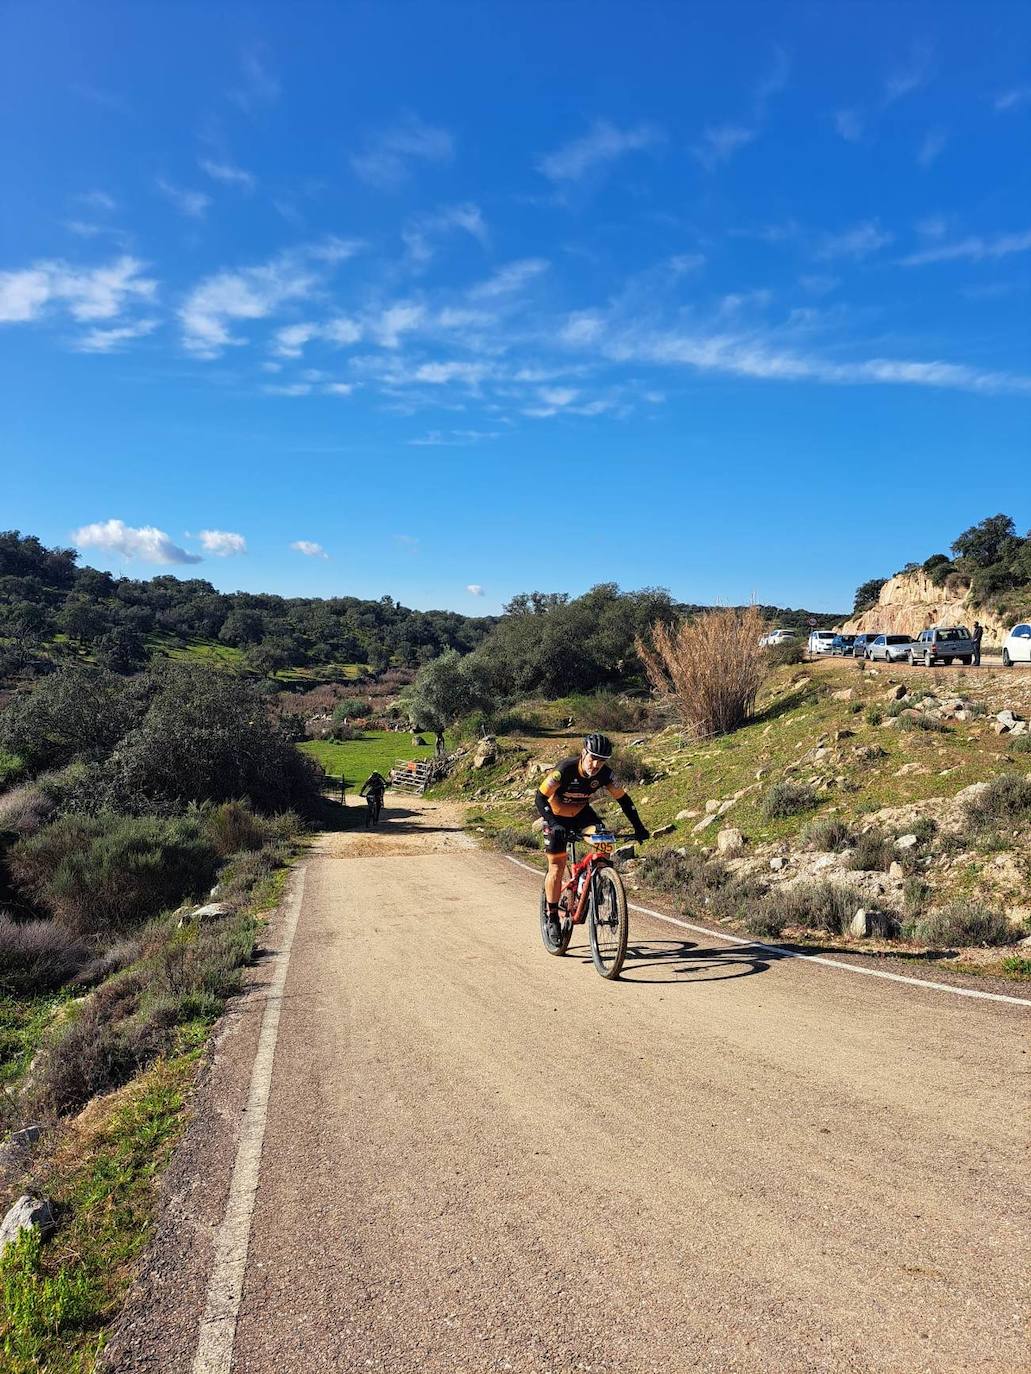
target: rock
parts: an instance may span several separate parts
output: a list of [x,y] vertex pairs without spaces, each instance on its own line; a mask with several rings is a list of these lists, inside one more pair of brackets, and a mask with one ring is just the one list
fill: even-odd
[[223,902],[212,902],[192,910],[191,917],[199,921],[214,919],[226,916],[232,913],[233,907]]
[[1000,736],[1011,732],[1011,725],[1001,720],[996,720],[992,727],[993,731]]
[[23,1167],[32,1145],[42,1132],[42,1127],[38,1125],[32,1125],[15,1132],[0,1147],[0,1178],[7,1174],[12,1174]]
[[955,796],[954,801],[958,803],[968,803],[982,796],[987,790],[990,784],[987,782],[978,782],[972,784],[961,790]]
[[898,861],[892,861],[889,867],[888,873],[891,878],[898,880],[904,879],[905,871],[902,866]]
[[918,845],[918,840],[916,834],[905,834],[896,839],[895,843],[895,847],[902,851],[906,851],[914,849]]
[[850,924],[850,933],[857,938],[866,938],[869,934],[869,924],[866,909],[860,908],[854,915]]
[[497,744],[493,737],[487,737],[478,743],[472,762],[472,767],[477,770],[491,766],[497,761],[498,755]]
[[710,799],[705,802],[705,812],[711,814],[715,814],[723,803],[718,799]]
[[879,728],[885,729],[898,728],[898,717],[889,716],[881,722],[881,727]]
[[1010,734],[1014,736],[1026,735],[1029,731],[1029,727],[1027,722],[1019,720],[1010,728]]
[[698,810],[690,809],[683,809],[676,814],[675,819],[678,822],[697,818],[699,814]]
[[45,1236],[56,1228],[56,1220],[52,1204],[48,1199],[24,1193],[10,1208],[0,1226],[0,1254],[19,1237],[22,1231],[36,1229]]
[[854,736],[854,732],[850,729],[846,728],[842,728],[834,731],[834,742],[840,742]]
[[736,798],[731,798],[721,803],[716,813],[717,817],[721,817],[727,813],[735,804]]
[[615,849],[614,854],[615,859],[621,861],[626,861],[635,859],[636,855],[636,850],[634,845],[624,845]]
[[755,776],[756,781],[760,781],[768,776],[768,768],[761,768],[756,771]]
[[769,868],[774,871],[781,871],[786,865],[786,861],[784,857],[780,856],[775,856],[769,859]]
[[731,827],[727,827],[719,831],[717,835],[717,849],[720,854],[728,854],[738,852],[744,845],[744,838],[741,830]]
[[892,687],[887,695],[887,700],[902,700],[908,693],[908,689],[906,685],[901,683]]
[[855,694],[853,688],[845,688],[830,693],[833,700],[847,701],[852,700]]
[[653,837],[661,837],[674,833],[676,826],[672,823],[654,829],[651,833]]
[[718,818],[714,812],[706,815],[692,828],[692,833],[697,834],[702,832],[714,823]]
[[1007,709],[997,714],[996,720],[1010,728],[1023,718],[1011,709]]
[[629,747],[638,747],[643,745],[647,742],[644,737],[632,740]]

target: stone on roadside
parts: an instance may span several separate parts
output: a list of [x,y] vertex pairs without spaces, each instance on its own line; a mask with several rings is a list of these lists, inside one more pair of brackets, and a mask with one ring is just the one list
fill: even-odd
[[692,833],[698,834],[704,831],[718,819],[715,812],[711,812],[702,818],[697,824],[692,827]]
[[48,1199],[29,1194],[25,1194],[16,1200],[7,1213],[0,1227],[0,1254],[25,1231],[35,1229],[45,1236],[56,1228],[56,1220],[52,1204]]
[[673,833],[676,827],[672,822],[654,829],[651,833],[653,837],[662,837]]
[[915,848],[918,843],[917,835],[909,833],[899,837],[895,842],[895,846],[898,850],[907,851]]
[[1011,725],[1001,720],[996,720],[993,725],[992,728],[995,733],[1000,736],[1011,732]]
[[720,830],[717,835],[717,849],[720,854],[729,854],[738,852],[744,845],[744,838],[742,833],[739,829],[732,827],[727,827]]
[[699,813],[696,809],[683,809],[676,814],[675,821],[679,822],[685,820],[694,819],[698,817]]
[[1011,727],[1023,718],[1011,709],[1007,709],[996,714],[996,720],[1010,727]]
[[855,912],[850,924],[850,932],[854,937],[861,938],[866,938],[869,934],[869,924],[866,910],[861,908]]
[[193,909],[191,913],[192,918],[201,921],[224,917],[232,913],[233,908],[230,904],[222,902],[211,902]]
[[902,700],[908,693],[908,689],[906,685],[901,683],[891,688],[887,696],[887,700]]
[[890,863],[888,871],[889,877],[898,880],[904,879],[905,871],[902,865],[897,860]]
[[830,693],[833,700],[849,701],[854,698],[854,688],[843,688]]
[[636,850],[634,845],[630,844],[621,846],[615,849],[614,854],[614,858],[621,861],[626,861],[633,860],[636,856]]
[[705,802],[705,812],[711,814],[715,814],[719,809],[722,804],[721,800],[717,799],[710,799]]
[[770,858],[769,863],[769,868],[773,871],[781,871],[786,865],[786,861],[784,857],[780,856],[775,856]]

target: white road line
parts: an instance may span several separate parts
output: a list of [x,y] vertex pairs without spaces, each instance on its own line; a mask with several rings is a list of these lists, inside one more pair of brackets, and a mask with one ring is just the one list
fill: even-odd
[[[1031,1000],[974,989],[963,988],[875,969],[863,968],[823,956],[806,954],[757,940],[743,938],[697,925],[633,903],[628,903],[630,909],[682,928],[733,944],[772,951],[783,957],[798,959],[842,970],[860,976],[872,977],[950,993],[954,995],[1031,1007]],[[509,862],[539,877],[543,876],[542,871],[506,854]]]
[[290,954],[304,892],[305,868],[301,866],[286,905],[282,942],[265,996],[265,1006],[225,1214],[216,1236],[214,1258],[207,1294],[206,1308],[200,1323],[198,1344],[192,1374],[226,1374],[230,1372],[257,1189],[282,1001]]

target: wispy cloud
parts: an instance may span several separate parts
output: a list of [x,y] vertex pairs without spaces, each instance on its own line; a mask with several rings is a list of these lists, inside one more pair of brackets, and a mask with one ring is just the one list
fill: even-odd
[[157,189],[175,208],[179,213],[189,218],[203,218],[211,203],[211,197],[204,193],[193,189],[180,187],[159,176],[155,184]]
[[502,267],[489,278],[471,287],[469,293],[472,299],[490,299],[513,294],[523,289],[528,283],[548,270],[550,264],[546,260],[539,258],[528,258],[514,261]]
[[118,207],[114,198],[98,188],[76,195],[75,200],[94,212],[107,213],[114,213]]
[[941,243],[922,249],[899,260],[902,266],[920,266],[932,263],[961,260],[978,261],[995,260],[1031,250],[1031,231],[996,236],[992,238],[972,236],[962,240],[946,243]]
[[536,168],[553,183],[575,182],[627,155],[654,147],[663,140],[662,131],[654,124],[644,123],[622,130],[605,120],[597,120],[588,134],[567,143],[540,159]]
[[480,584],[472,583],[467,585],[465,590],[474,597],[481,598],[485,595],[485,588]]
[[694,155],[710,171],[727,160],[740,148],[753,141],[757,135],[757,130],[741,125],[724,124],[705,128],[699,142],[693,149]]
[[993,107],[998,112],[1006,112],[1018,109],[1031,103],[1031,84],[1012,88],[998,94],[993,101]]
[[184,347],[198,358],[216,358],[226,347],[239,345],[247,341],[233,336],[230,328],[234,321],[264,319],[287,302],[307,298],[328,270],[360,248],[358,243],[332,239],[291,250],[266,263],[233,270],[223,270],[201,280],[187,295],[178,312],[182,327]]
[[426,124],[413,114],[408,114],[398,124],[371,137],[362,151],[351,156],[350,164],[356,175],[369,184],[384,190],[396,190],[409,179],[414,163],[444,163],[450,161],[454,153],[454,142],[450,133],[443,129]]
[[294,398],[311,395],[314,386],[309,382],[297,382],[295,383],[273,384],[266,385],[262,388],[266,395]]
[[307,557],[325,559],[330,557],[322,545],[317,542],[306,540],[295,540],[290,545],[291,549],[298,552]]
[[815,253],[818,258],[826,260],[842,257],[862,259],[879,250],[893,240],[893,235],[881,228],[878,220],[867,220],[839,234],[827,236]]
[[195,564],[202,561],[201,556],[190,553],[173,542],[165,532],[155,527],[130,527],[118,518],[86,525],[73,533],[72,542],[81,548],[99,548],[116,553],[127,559],[160,565]]
[[439,447],[437,446],[460,447],[472,446],[482,442],[488,442],[501,437],[501,431],[460,430],[456,429],[451,431],[432,430],[423,436],[408,440],[409,445],[416,446]]
[[246,50],[241,59],[241,83],[228,92],[228,97],[246,113],[253,114],[262,107],[277,103],[281,94],[280,82],[271,70],[262,50],[257,47]]
[[944,150],[948,141],[946,132],[941,129],[931,129],[925,135],[917,152],[917,161],[920,166],[925,168],[931,166],[938,158]]
[[425,266],[433,257],[436,251],[434,240],[454,231],[464,232],[483,245],[487,245],[489,234],[481,210],[476,204],[466,203],[444,207],[431,214],[420,216],[409,222],[401,232],[410,261],[416,266]]
[[842,108],[834,112],[833,118],[836,130],[843,139],[850,142],[858,142],[862,139],[865,128],[865,118],[859,110]]
[[0,273],[0,322],[25,322],[37,319],[49,304],[55,303],[65,307],[74,320],[81,322],[114,318],[131,303],[142,300],[150,301],[155,295],[158,283],[140,275],[144,268],[143,262],[126,255],[105,266],[88,269],[73,267],[62,261],[41,261],[24,270]]
[[881,102],[883,107],[887,107],[924,86],[930,78],[932,64],[930,51],[926,47],[918,46],[913,49],[908,61],[897,66],[886,78],[884,82]]
[[238,533],[213,529],[203,529],[196,536],[207,553],[217,557],[225,557],[242,555],[247,552],[246,540],[244,536]]
[[227,185],[237,186],[246,191],[253,191],[256,185],[256,179],[253,174],[228,162],[220,162],[206,158],[199,160],[199,166],[211,179]]
[[77,338],[72,345],[77,352],[106,353],[117,351],[126,344],[149,335],[158,327],[158,319],[146,318],[127,325],[105,329],[94,329]]
[[423,322],[426,316],[425,306],[417,302],[399,302],[379,312],[369,323],[370,331],[382,347],[394,350],[399,346],[402,336],[418,328]]

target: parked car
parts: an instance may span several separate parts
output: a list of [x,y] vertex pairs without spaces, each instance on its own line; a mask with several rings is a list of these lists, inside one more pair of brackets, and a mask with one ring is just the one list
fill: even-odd
[[1008,667],[1017,662],[1031,662],[1031,623],[1022,623],[1013,627],[1007,635],[1003,645],[1002,656],[1003,666]]
[[855,635],[853,646],[853,656],[858,659],[868,657],[867,650],[874,640],[878,637],[876,632]]
[[881,634],[876,637],[866,650],[866,658],[870,660],[879,660],[889,662],[896,662],[908,659],[913,646],[913,642],[910,636],[902,634]]
[[759,640],[760,646],[770,647],[793,642],[797,639],[797,635],[792,631],[784,629],[776,629]]
[[912,645],[907,658],[911,664],[921,663],[928,667],[939,661],[950,664],[957,658],[966,665],[972,663],[977,649],[969,628],[962,626],[933,626],[922,631]]
[[828,630],[812,630],[809,636],[808,643],[808,653],[815,655],[826,655],[832,653],[832,645],[835,638],[835,632]]
[[832,641],[831,651],[832,655],[839,656],[851,656],[853,652],[856,636],[852,634],[837,634]]

